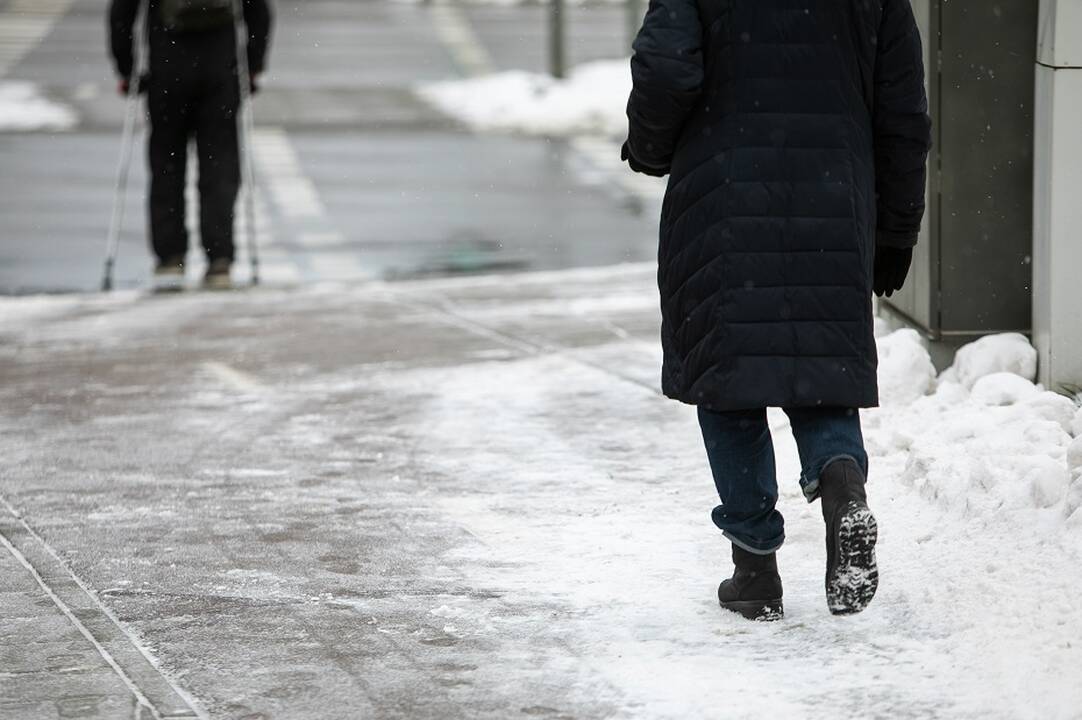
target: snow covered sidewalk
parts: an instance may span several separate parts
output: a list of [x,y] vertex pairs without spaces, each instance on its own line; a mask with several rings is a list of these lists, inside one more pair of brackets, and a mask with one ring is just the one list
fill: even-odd
[[[1032,386],[1033,354],[1020,337],[995,337],[965,351],[956,367],[938,379],[915,333],[903,331],[880,337],[884,407],[863,414],[871,459],[870,503],[880,519],[881,590],[867,613],[847,618],[830,617],[822,594],[823,532],[817,506],[806,506],[798,490],[796,453],[781,414],[773,415],[788,541],[778,558],[786,588],[786,620],[753,625],[716,607],[715,583],[730,570],[726,544],[708,520],[715,498],[693,410],[659,397],[656,294],[650,266],[216,296],[0,299],[0,494],[173,682],[194,696],[192,714],[216,717],[547,718],[831,717],[1070,718],[1082,709],[1082,562],[1082,418],[1070,400]],[[4,647],[7,618],[0,612],[0,657],[20,657],[25,666],[0,676],[0,716],[32,717],[88,679]]]

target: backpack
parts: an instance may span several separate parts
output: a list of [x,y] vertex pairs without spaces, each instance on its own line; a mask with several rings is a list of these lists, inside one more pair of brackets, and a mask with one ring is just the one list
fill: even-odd
[[195,32],[211,30],[228,26],[234,22],[234,0],[159,0],[159,9],[162,24],[168,32]]

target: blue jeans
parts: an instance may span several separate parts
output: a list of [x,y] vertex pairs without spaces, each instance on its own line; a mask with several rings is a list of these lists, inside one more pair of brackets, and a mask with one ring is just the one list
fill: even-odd
[[[753,553],[767,554],[778,549],[784,541],[784,520],[776,505],[778,493],[774,452],[765,409],[716,412],[699,407],[698,414],[710,465],[721,502],[713,511],[712,520],[734,544]],[[800,484],[809,504],[818,497],[820,473],[830,462],[843,458],[854,459],[867,477],[868,459],[863,443],[859,414],[856,409],[824,407],[786,409],[797,445],[802,469]]]

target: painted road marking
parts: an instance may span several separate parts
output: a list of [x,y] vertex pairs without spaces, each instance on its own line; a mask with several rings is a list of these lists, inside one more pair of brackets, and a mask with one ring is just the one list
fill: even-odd
[[264,172],[273,198],[278,209],[289,219],[325,217],[326,212],[314,184],[302,171],[298,157],[283,128],[262,128],[255,131],[253,141],[255,156],[260,167]]
[[245,393],[261,393],[267,389],[258,379],[251,375],[218,361],[210,361],[202,363],[202,368],[217,379],[235,390]]
[[0,77],[7,75],[24,57],[41,43],[49,34],[58,21],[66,14],[73,4],[74,0],[13,0],[6,9],[0,12]]
[[305,174],[297,152],[285,130],[279,127],[258,128],[254,133],[253,144],[254,158],[276,209],[287,226],[277,234],[280,240],[289,240],[307,251],[303,256],[274,245],[271,252],[290,256],[300,263],[316,279],[334,279],[363,278],[368,276],[357,252],[346,250],[346,238],[335,227],[312,179]]
[[493,71],[493,64],[487,51],[477,36],[461,8],[445,0],[436,0],[430,4],[430,12],[437,35],[463,73],[468,76],[484,75]]
[[307,248],[318,248],[338,245],[344,243],[344,238],[341,233],[333,231],[329,232],[300,232],[297,237],[298,244]]

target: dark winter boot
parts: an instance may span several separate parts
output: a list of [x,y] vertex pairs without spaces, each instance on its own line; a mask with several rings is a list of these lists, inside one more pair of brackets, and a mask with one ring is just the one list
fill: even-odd
[[721,607],[740,614],[747,619],[769,621],[781,619],[783,615],[782,592],[781,579],[777,569],[776,554],[760,555],[754,554],[733,545],[732,554],[735,570],[732,578],[724,580],[718,587],[718,596]]
[[827,565],[825,582],[828,607],[833,614],[840,615],[857,613],[865,609],[875,594],[878,584],[878,572],[875,553],[877,526],[875,518],[866,504],[865,477],[857,463],[849,459],[842,459],[831,463],[823,469],[820,479],[820,493],[826,528]]

